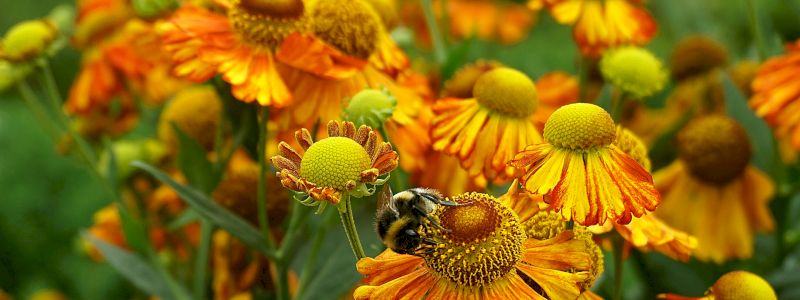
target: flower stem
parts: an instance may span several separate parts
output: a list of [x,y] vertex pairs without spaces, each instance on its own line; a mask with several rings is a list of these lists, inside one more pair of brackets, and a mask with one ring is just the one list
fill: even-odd
[[260,107],[261,113],[257,123],[258,123],[259,129],[258,150],[257,150],[259,169],[259,180],[257,194],[257,203],[259,227],[266,239],[267,247],[270,249],[275,249],[275,243],[269,228],[269,222],[266,201],[265,173],[267,172],[266,160],[266,149],[267,131],[266,126],[269,115],[269,110],[265,107]]
[[353,216],[351,203],[350,200],[350,196],[348,193],[344,193],[340,204],[339,205],[339,212],[342,223],[349,242],[353,250],[357,260],[363,259],[366,255],[358,235]]
[[277,300],[287,300],[291,299],[289,291],[288,279],[289,267],[289,261],[281,261],[276,263],[277,273],[278,271]]
[[51,137],[54,142],[58,142],[60,135],[58,129],[52,125],[53,123],[42,104],[38,100],[35,94],[29,85],[23,79],[16,83],[18,90],[21,97],[29,108],[33,113],[38,122],[44,126],[46,131]]
[[624,240],[621,236],[615,235],[613,239],[614,243],[613,248],[614,270],[614,282],[613,299],[618,300],[622,299],[622,288],[623,266],[623,257]]
[[426,23],[433,43],[434,52],[434,56],[436,63],[440,65],[440,66],[444,64],[447,58],[447,52],[445,42],[441,32],[440,31],[432,8],[432,4],[431,0],[421,0],[421,4],[425,18]]
[[766,49],[764,45],[764,41],[758,26],[757,17],[755,7],[753,0],[747,0],[746,2],[747,4],[748,14],[750,26],[753,33],[753,36],[757,49],[760,62],[766,59]]
[[[318,258],[321,247],[327,232],[327,227],[321,226],[316,232],[312,246],[307,257],[308,257],[303,268],[299,282],[298,293],[299,294],[295,295],[297,299],[302,299],[301,295],[305,290],[313,277],[313,271],[316,266],[316,262]],[[327,220],[329,218],[324,218]]]
[[578,102],[591,102],[587,99],[588,90],[587,92],[588,86],[590,59],[582,55],[578,65],[579,79],[579,97]]
[[210,250],[213,228],[213,224],[207,220],[201,220],[201,239],[195,259],[195,264],[193,278],[193,288],[194,296],[198,299],[206,299],[206,276],[208,268],[208,262]]

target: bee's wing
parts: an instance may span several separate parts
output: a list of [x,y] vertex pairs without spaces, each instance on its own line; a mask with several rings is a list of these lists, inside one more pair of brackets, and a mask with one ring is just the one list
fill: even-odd
[[388,184],[384,184],[382,190],[381,190],[377,200],[377,212],[380,212],[386,209],[392,210],[395,214],[398,214],[396,207],[393,205],[393,201],[391,201],[393,196],[390,185]]

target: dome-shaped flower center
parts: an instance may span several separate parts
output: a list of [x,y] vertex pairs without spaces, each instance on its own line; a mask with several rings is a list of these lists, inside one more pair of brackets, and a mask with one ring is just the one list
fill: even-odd
[[744,128],[733,120],[724,116],[710,116],[697,119],[689,123],[677,136],[679,156],[685,163],[691,174],[702,181],[713,184],[723,185],[738,177],[745,169],[751,159],[751,145]]
[[219,123],[220,110],[222,109],[222,102],[214,88],[207,86],[200,85],[187,88],[176,94],[170,102],[165,107],[158,122],[158,135],[161,140],[174,149],[178,144],[172,124],[174,124],[188,136],[195,140],[206,149],[209,150],[213,148],[215,140],[215,133]]
[[744,271],[733,271],[724,275],[710,288],[711,292],[715,297],[715,299],[759,299],[772,300],[777,299],[776,295],[769,283],[757,275]]
[[46,48],[56,37],[58,33],[58,29],[49,22],[40,20],[31,20],[19,23],[13,26],[4,36],[0,45],[0,58],[6,59],[16,62],[31,58],[42,53]]
[[361,0],[342,1],[338,0],[318,0],[311,9],[312,29],[315,35],[324,41],[349,55],[365,59],[369,57],[377,47],[379,31],[381,25],[379,17],[368,4]]
[[438,244],[432,252],[422,254],[427,267],[439,275],[460,285],[479,286],[490,283],[508,274],[521,259],[523,242],[526,238],[525,232],[518,219],[511,209],[503,205],[490,195],[478,193],[467,193],[452,198],[451,200],[466,205],[451,207],[442,207],[433,214],[445,230],[429,225],[420,235],[436,240]]
[[344,137],[329,137],[312,144],[303,156],[300,168],[300,175],[310,182],[322,187],[332,187],[341,190],[345,190],[346,184],[350,181],[358,182],[362,171],[369,169],[371,164],[371,159],[363,147],[352,139]]
[[445,83],[443,91],[444,96],[462,98],[473,98],[473,89],[479,77],[489,71],[503,66],[499,62],[491,61],[477,61],[477,62],[467,65],[461,68],[448,80]]
[[497,112],[521,118],[527,117],[534,113],[538,105],[538,101],[536,88],[532,80],[524,74],[518,71],[507,68],[496,68],[481,75],[477,80],[473,89],[473,95],[480,104],[485,107]]
[[566,225],[567,225],[559,213],[552,211],[543,210],[538,212],[525,222],[524,225],[528,237],[543,240],[549,239],[559,234],[567,229]]
[[273,49],[280,45],[284,38],[289,34],[296,31],[304,31],[308,24],[306,20],[304,5],[302,0],[281,0],[277,1],[267,0],[232,0],[232,7],[228,10],[228,15],[235,30],[245,41],[253,45],[269,47]]
[[615,133],[616,129],[613,120],[607,112],[597,105],[585,103],[575,103],[560,107],[550,116],[545,125],[544,132],[544,139],[554,146],[576,150],[583,150],[611,144],[615,139]]
[[660,61],[651,53],[644,49],[636,47],[625,47],[611,50],[604,55],[600,63],[600,68],[604,77],[611,82],[614,86],[636,98],[642,98],[652,95],[662,89],[667,79],[667,75]]
[[679,42],[672,53],[670,60],[670,67],[672,76],[678,80],[686,79],[695,75],[701,74],[718,67],[722,67],[726,65],[728,60],[727,50],[719,43],[707,37],[701,36],[694,36],[683,39]]
[[381,126],[386,119],[392,115],[396,103],[395,99],[386,93],[378,90],[370,89],[365,89],[353,96],[345,110],[346,119],[353,121],[358,125],[362,124],[366,124],[374,128]]

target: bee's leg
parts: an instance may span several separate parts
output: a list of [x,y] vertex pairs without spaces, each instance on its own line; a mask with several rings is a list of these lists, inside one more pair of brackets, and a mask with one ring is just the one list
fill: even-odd
[[416,206],[412,206],[412,208],[414,212],[422,216],[423,216],[429,221],[436,227],[438,228],[449,232],[450,230],[447,229],[443,227],[434,219],[426,213],[420,208]]
[[425,254],[425,255],[433,253],[435,250],[435,249],[431,247],[426,247],[428,248],[417,249],[413,255],[418,256]]
[[438,242],[430,238],[423,238],[422,237],[421,242],[427,245],[429,245],[433,246],[438,245]]

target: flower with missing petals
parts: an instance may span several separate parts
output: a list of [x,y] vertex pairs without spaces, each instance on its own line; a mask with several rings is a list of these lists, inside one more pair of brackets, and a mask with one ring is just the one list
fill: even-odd
[[357,129],[352,122],[340,122],[331,120],[327,126],[328,137],[314,142],[308,130],[302,129],[295,132],[295,138],[305,152],[301,154],[283,141],[278,146],[280,154],[271,158],[273,165],[279,170],[277,173],[283,186],[291,190],[308,194],[304,204],[313,204],[314,200],[338,204],[344,192],[358,197],[370,194],[375,191],[367,188],[367,184],[376,185],[385,182],[379,176],[386,174],[396,168],[398,163],[398,156],[389,143],[378,141],[378,136],[370,127],[363,125]]

